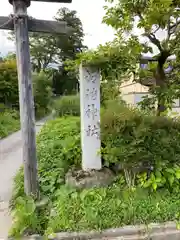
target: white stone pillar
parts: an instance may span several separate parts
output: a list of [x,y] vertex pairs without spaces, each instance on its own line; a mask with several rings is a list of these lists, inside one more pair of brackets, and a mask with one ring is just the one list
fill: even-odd
[[96,68],[88,66],[84,66],[80,65],[80,97],[81,119],[81,135],[82,157],[82,169],[85,171],[94,169],[99,171],[102,167],[100,152],[101,145],[100,136],[100,72]]

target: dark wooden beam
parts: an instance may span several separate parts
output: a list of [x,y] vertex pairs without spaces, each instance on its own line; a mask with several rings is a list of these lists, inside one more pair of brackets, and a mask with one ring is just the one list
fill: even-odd
[[[67,34],[71,32],[71,28],[67,26],[66,22],[49,21],[45,20],[29,19],[28,22],[28,31],[31,32],[35,32],[50,33],[54,34],[52,33],[63,34],[61,35]],[[14,30],[14,27],[13,20],[10,21],[8,17],[0,17],[0,29],[10,30]]]
[[[27,7],[31,6],[30,5],[31,0],[23,0],[23,2],[25,2]],[[14,1],[15,2],[20,0],[10,0],[9,1],[9,3],[12,4],[13,2]]]
[[[41,2],[58,3],[72,3],[72,0],[32,0],[32,1]],[[29,7],[30,6],[31,0],[24,0],[22,1],[26,2],[26,6]],[[9,2],[11,5],[13,1],[18,1],[16,0],[9,0]]]
[[33,0],[31,1],[44,2],[55,3],[53,2],[60,3],[72,3],[72,0]]

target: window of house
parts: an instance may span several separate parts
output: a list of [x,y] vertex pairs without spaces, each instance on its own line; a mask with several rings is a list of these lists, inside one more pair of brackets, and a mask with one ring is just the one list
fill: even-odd
[[135,93],[134,100],[135,105],[136,105],[143,100],[143,97],[149,95],[146,93]]

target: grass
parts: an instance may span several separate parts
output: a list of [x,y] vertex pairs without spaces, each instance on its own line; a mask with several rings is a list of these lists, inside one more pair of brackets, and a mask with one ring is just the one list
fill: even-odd
[[54,102],[54,106],[57,116],[62,116],[60,117],[67,115],[80,116],[80,99],[79,95],[70,95],[68,96],[63,96],[60,98],[55,100]]
[[180,221],[180,194],[171,194],[165,191],[156,192],[151,194],[147,191],[141,189],[137,189],[133,192],[129,190],[122,190],[121,186],[115,184],[109,188],[101,188],[86,190],[79,192],[77,192],[67,188],[60,192],[57,200],[54,204],[54,210],[53,208],[54,216],[49,217],[48,232],[75,231],[99,230],[104,229],[119,227],[126,225],[158,223],[169,221]]
[[164,190],[151,193],[143,189],[138,188],[133,190],[124,189],[120,183],[115,183],[108,188],[94,188],[86,190],[78,191],[62,185],[56,193],[56,200],[39,210],[34,202],[31,198],[18,198],[14,212],[16,216],[13,227],[11,230],[11,236],[20,237],[24,234],[33,234],[38,233],[46,236],[53,233],[71,231],[79,231],[100,230],[119,227],[126,225],[130,225],[156,223],[160,223],[168,221],[174,221],[179,224],[180,218],[180,194],[174,194]]

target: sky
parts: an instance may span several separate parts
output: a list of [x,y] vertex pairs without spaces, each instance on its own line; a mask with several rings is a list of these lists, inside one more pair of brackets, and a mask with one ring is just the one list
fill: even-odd
[[[105,0],[72,0],[72,4],[53,3],[35,2],[31,1],[31,5],[28,9],[28,14],[33,17],[38,18],[36,19],[52,20],[59,8],[64,7],[68,7],[69,9],[76,10],[79,18],[81,19],[83,25],[85,36],[84,42],[90,49],[95,48],[100,44],[104,44],[105,42],[113,40],[114,37],[113,30],[109,27],[102,23],[102,19],[105,13],[103,7],[105,4]],[[0,30],[0,53],[3,55],[7,54],[10,51],[14,51],[14,44],[10,41],[7,40],[7,31]],[[0,16],[8,16],[12,11],[12,5],[10,5],[8,0],[0,0]]]

